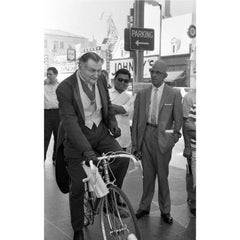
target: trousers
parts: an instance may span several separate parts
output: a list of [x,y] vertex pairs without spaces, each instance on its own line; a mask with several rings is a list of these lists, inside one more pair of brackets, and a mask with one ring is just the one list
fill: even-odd
[[[69,195],[70,209],[71,221],[72,227],[74,231],[78,231],[83,228],[84,220],[84,209],[83,205],[84,199],[84,185],[82,181],[86,176],[81,164],[84,159],[82,156],[75,158],[66,155],[67,166],[68,172],[71,180],[70,182]],[[106,153],[110,151],[123,151],[119,144],[109,133],[105,125],[101,122],[99,126],[92,129],[91,130],[86,127],[83,130],[94,151],[99,155]],[[127,171],[129,163],[129,158],[122,158],[120,159],[116,159],[110,166],[113,173],[116,179],[116,185],[120,188],[122,187],[123,181]]]
[[52,133],[54,137],[54,143],[53,156],[52,158],[54,162],[56,155],[56,148],[58,129],[60,121],[59,111],[58,109],[54,109],[46,110],[45,108],[44,113],[44,160],[46,159],[46,155],[51,137]]
[[171,158],[172,150],[164,154],[161,153],[159,147],[157,139],[158,139],[157,132],[157,128],[152,126],[148,125],[146,129],[142,147],[142,154],[143,176],[143,192],[139,208],[146,211],[150,211],[151,204],[153,197],[155,189],[155,182],[157,176],[158,184],[158,200],[159,206],[161,213],[170,213],[171,206],[170,199],[170,193],[168,181],[169,167],[169,163]]

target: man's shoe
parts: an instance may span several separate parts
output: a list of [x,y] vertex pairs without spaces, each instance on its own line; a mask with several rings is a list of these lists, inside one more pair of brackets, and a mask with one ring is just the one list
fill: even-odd
[[74,232],[74,235],[73,240],[84,240],[84,235],[82,230]]
[[138,209],[138,210],[135,215],[137,219],[139,219],[146,215],[149,215],[149,211]]
[[166,223],[171,224],[173,223],[173,219],[169,213],[165,214],[161,214],[161,216]]

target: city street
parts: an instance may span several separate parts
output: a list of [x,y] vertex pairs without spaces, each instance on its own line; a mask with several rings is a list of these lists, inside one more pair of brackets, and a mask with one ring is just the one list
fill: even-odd
[[[170,170],[169,179],[171,195],[171,200],[172,204],[171,211],[174,221],[172,225],[166,224],[160,217],[160,212],[158,207],[157,192],[157,183],[155,194],[152,202],[150,215],[145,217],[138,221],[141,232],[142,238],[144,240],[194,240],[196,232],[196,218],[189,212],[186,200],[187,197],[185,183],[185,179],[186,159],[182,156],[183,144],[183,139],[181,138],[174,149],[172,159],[170,163]],[[45,240],[67,240],[72,239],[73,233],[70,222],[69,206],[68,199],[68,194],[62,194],[56,185],[54,167],[50,161],[52,152],[52,139],[51,141],[44,171],[45,176],[44,191],[44,197],[45,213],[44,217],[45,221],[45,228],[44,230]],[[131,202],[135,211],[138,209],[138,205],[142,194],[142,179],[140,170],[127,175],[124,183],[123,190],[127,195]],[[102,239],[99,224],[98,216],[96,216],[94,225],[91,226],[84,230],[85,235],[85,239],[89,240]],[[132,166],[130,164],[129,170]]]

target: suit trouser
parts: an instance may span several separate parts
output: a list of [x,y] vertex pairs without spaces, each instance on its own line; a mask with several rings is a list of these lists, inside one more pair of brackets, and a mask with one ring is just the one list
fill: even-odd
[[146,129],[143,141],[142,150],[143,177],[143,192],[139,208],[142,210],[150,211],[151,204],[153,197],[155,189],[155,181],[157,175],[158,183],[158,200],[159,206],[161,213],[170,213],[171,204],[170,199],[170,193],[168,181],[169,163],[171,158],[172,150],[164,154],[161,153],[159,147],[157,139],[158,139],[157,134],[157,127],[147,126]]
[[[196,150],[194,150],[196,149],[192,150],[192,155],[191,159],[188,160],[188,163],[190,160],[190,164],[188,164],[186,175],[186,180],[187,198],[188,202],[190,206],[190,208],[196,208]],[[191,168],[191,172],[190,173],[189,168]]]
[[54,138],[54,142],[53,155],[52,159],[55,160],[56,150],[57,137],[59,124],[60,122],[59,110],[57,109],[52,109],[46,110],[45,108],[44,113],[44,160],[46,159],[46,155],[51,137],[52,133],[53,133]]
[[[70,205],[71,223],[74,231],[78,231],[83,228],[84,218],[84,209],[83,205],[84,197],[84,185],[82,179],[86,177],[86,175],[82,167],[81,162],[84,160],[82,156],[79,156],[79,158],[66,157],[68,168],[68,172],[70,176],[71,181],[70,186],[69,197]],[[107,129],[103,123],[99,123],[101,124],[97,127],[96,127],[91,130],[85,127],[83,132],[88,139],[92,146],[94,151],[99,154],[106,153],[110,151],[123,151],[119,144],[109,133]],[[120,159],[116,159],[110,166],[113,173],[116,179],[116,185],[120,188],[122,187],[123,181],[127,171],[129,163],[129,158],[122,158]]]

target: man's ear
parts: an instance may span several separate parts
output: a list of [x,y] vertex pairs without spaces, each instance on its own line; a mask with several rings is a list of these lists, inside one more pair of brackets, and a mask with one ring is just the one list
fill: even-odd
[[84,68],[84,63],[82,62],[79,63],[79,68],[82,69]]
[[166,71],[165,76],[166,79],[168,75],[168,74]]

